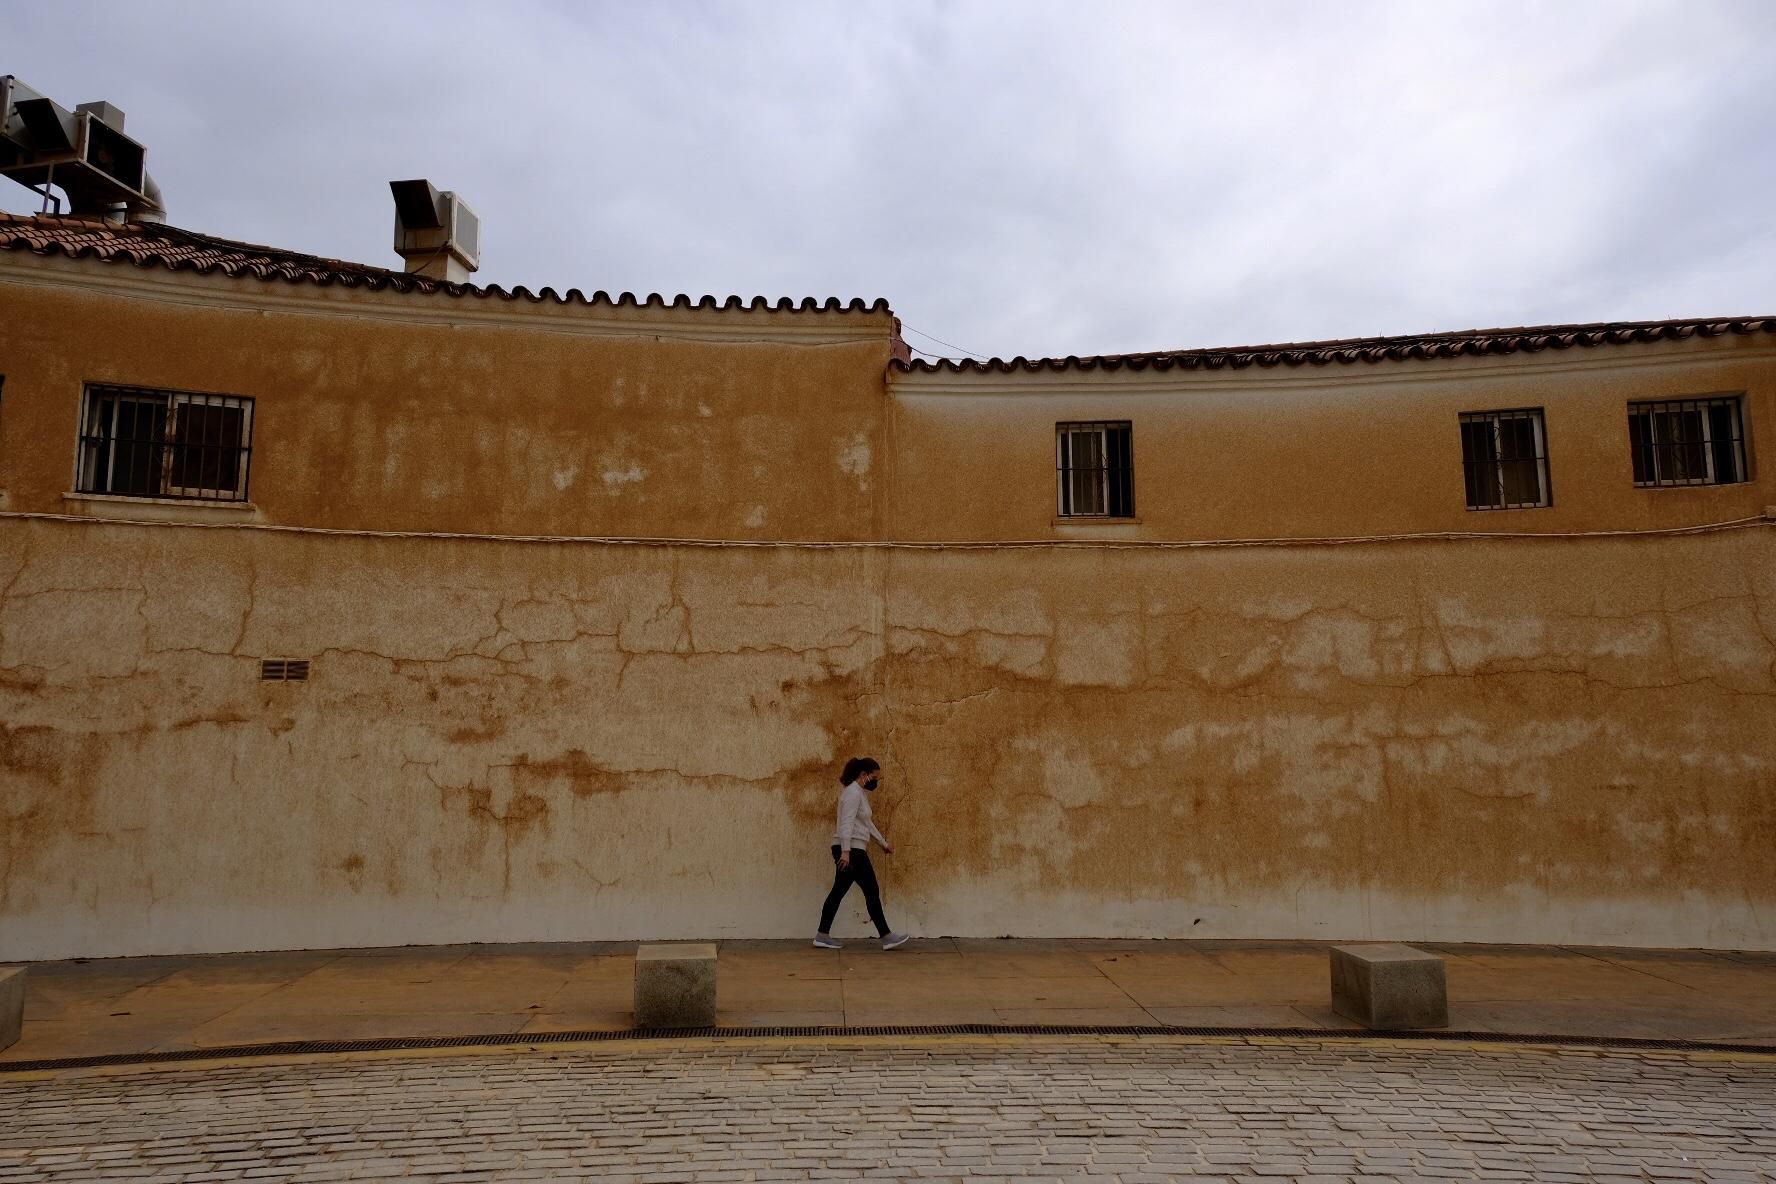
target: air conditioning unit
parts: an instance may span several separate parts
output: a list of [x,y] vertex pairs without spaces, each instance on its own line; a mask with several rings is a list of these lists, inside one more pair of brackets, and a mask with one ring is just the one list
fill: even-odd
[[453,192],[438,190],[424,179],[389,182],[396,206],[394,250],[404,258],[408,272],[461,282],[479,267],[479,219],[470,206]]
[[145,203],[145,147],[122,132],[123,113],[109,103],[83,104],[71,113],[9,75],[0,77],[0,173],[36,190],[52,183],[66,192],[74,212],[99,213],[117,205]]
[[30,151],[30,140],[22,117],[17,110],[17,103],[21,100],[39,99],[43,97],[11,75],[0,76],[0,169],[8,168],[21,162]]

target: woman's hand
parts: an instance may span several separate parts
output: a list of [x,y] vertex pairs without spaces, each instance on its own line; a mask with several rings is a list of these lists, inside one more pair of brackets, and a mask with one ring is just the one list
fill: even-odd
[[847,851],[841,853],[838,859],[837,864],[838,869],[842,871],[847,870],[849,866],[849,852]]
[[892,855],[894,852],[894,847],[885,841],[883,843],[883,849],[886,854]]

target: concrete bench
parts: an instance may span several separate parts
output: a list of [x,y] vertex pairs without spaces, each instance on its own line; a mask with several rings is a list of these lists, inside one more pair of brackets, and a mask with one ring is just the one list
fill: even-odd
[[717,949],[712,943],[644,944],[638,948],[635,960],[634,997],[634,1025],[639,1028],[693,1028],[714,1026],[716,1005]]
[[0,967],[0,1050],[9,1047],[19,1039],[22,1029],[26,974],[26,968],[21,966]]
[[1373,1029],[1394,1030],[1447,1027],[1448,1019],[1446,976],[1443,958],[1396,942],[1331,947],[1330,956],[1332,1010]]

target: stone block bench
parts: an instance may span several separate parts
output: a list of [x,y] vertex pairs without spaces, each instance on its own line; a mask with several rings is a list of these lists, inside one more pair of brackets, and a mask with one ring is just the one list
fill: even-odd
[[1442,957],[1398,943],[1376,943],[1330,947],[1331,1004],[1335,1012],[1373,1029],[1398,1030],[1446,1027],[1448,1023],[1446,975]]
[[637,1028],[692,1028],[713,1026],[715,1022],[717,965],[717,949],[713,943],[642,944],[636,952],[634,986],[634,1023]]
[[19,1039],[22,1029],[26,974],[26,968],[21,966],[0,967],[0,1050],[9,1047]]

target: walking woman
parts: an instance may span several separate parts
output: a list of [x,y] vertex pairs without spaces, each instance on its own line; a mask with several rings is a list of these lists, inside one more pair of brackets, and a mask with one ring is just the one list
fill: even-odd
[[883,950],[892,950],[908,942],[908,935],[892,933],[883,913],[878,883],[866,849],[872,836],[891,855],[894,848],[874,825],[868,796],[880,786],[880,765],[871,757],[849,759],[840,778],[843,788],[838,802],[837,823],[831,853],[836,866],[834,884],[823,905],[819,927],[813,944],[818,948],[839,949],[842,945],[831,937],[830,930],[840,904],[854,882],[862,888],[868,912],[881,937]]

